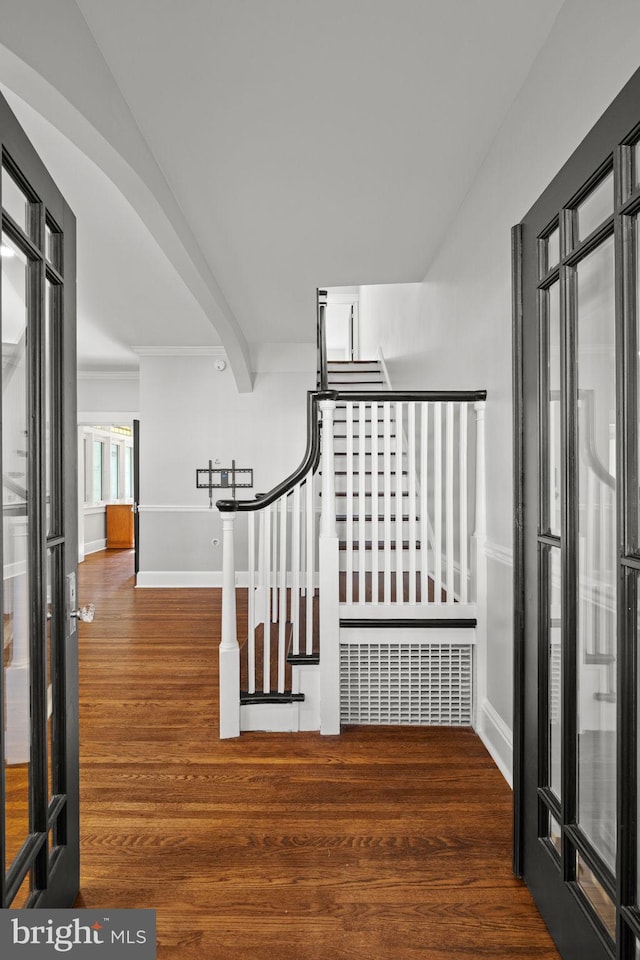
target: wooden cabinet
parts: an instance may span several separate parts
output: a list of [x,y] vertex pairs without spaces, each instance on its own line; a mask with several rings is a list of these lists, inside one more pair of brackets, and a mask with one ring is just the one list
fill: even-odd
[[134,548],[134,516],[132,504],[108,504],[106,508],[106,523],[107,549],[117,549]]

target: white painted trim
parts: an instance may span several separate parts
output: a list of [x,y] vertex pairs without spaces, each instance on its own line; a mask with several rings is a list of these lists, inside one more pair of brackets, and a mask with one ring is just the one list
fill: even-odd
[[106,514],[106,504],[101,505],[93,505],[84,507],[84,512],[85,516],[93,515]]
[[344,627],[340,626],[340,646],[347,646],[378,643],[393,646],[400,646],[417,645],[424,646],[435,645],[476,646],[476,628],[442,627],[435,628],[419,627],[401,627],[395,626],[388,628],[378,626],[374,627]]
[[[222,588],[222,569],[205,571],[143,571],[139,572],[136,586],[141,587],[164,588]],[[235,571],[235,582],[237,587],[249,589],[249,571]],[[287,574],[287,587],[292,587],[292,574]],[[314,580],[314,586],[319,588],[319,576],[315,573]]]
[[125,370],[121,371],[113,370],[103,370],[99,371],[83,370],[77,370],[77,380],[88,380],[133,381],[138,381],[140,377],[139,370]]
[[86,555],[101,551],[106,549],[106,538],[88,542],[84,543],[84,553],[86,557]]
[[388,370],[381,346],[379,346],[377,353],[377,359],[380,365],[382,373],[388,389],[392,391],[392,387]]
[[509,566],[513,566],[513,549],[494,542],[486,540],[484,546],[484,552],[487,559],[491,559],[504,565]]
[[477,607],[476,603],[437,604],[433,603],[425,604],[383,604],[363,603],[346,604],[342,603],[339,608],[340,619],[407,619],[456,619],[466,617],[477,618]]
[[512,731],[488,700],[484,699],[481,705],[480,720],[477,733],[500,771],[511,788],[513,788],[512,770],[513,756],[513,748]]
[[337,292],[328,287],[326,294],[326,301],[328,305],[359,304],[360,298],[359,288],[356,288],[356,291],[351,293],[347,292]]
[[131,350],[139,356],[144,357],[155,357],[159,356],[168,357],[215,357],[227,360],[227,355],[223,346],[162,346],[132,345]]
[[[140,571],[137,576],[136,588],[222,588],[222,570],[215,571]],[[237,578],[243,575],[237,574]]]

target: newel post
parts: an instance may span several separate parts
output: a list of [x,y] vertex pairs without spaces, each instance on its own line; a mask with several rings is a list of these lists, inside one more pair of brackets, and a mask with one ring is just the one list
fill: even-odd
[[487,527],[486,462],[485,420],[486,401],[477,401],[474,406],[476,415],[476,454],[474,550],[475,558],[475,598],[477,610],[476,649],[476,670],[477,686],[475,728],[481,730],[484,706],[487,696],[487,559],[486,555]]
[[221,643],[219,651],[220,739],[240,736],[240,676],[239,647],[237,639],[234,540],[235,511],[222,512],[223,566]]
[[335,397],[324,397],[319,404],[322,415],[322,498],[319,541],[319,585],[320,661],[320,698],[321,734],[340,734],[339,618],[339,548],[336,525],[333,419],[336,405]]

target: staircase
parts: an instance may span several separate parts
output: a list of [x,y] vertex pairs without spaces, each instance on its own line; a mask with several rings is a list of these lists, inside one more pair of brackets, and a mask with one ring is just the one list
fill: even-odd
[[[335,735],[344,723],[379,724],[473,725],[477,687],[482,697],[482,677],[476,677],[475,645],[482,641],[484,613],[476,598],[485,595],[478,548],[484,523],[483,392],[393,392],[378,361],[329,361],[325,368],[326,389],[308,395],[308,448],[299,470],[259,501],[217,503],[223,518],[223,620],[220,666],[221,737],[236,736],[242,730],[316,730]],[[240,571],[236,569],[234,549],[236,517],[244,524]],[[468,470],[468,446],[475,440],[478,481],[475,486]],[[236,583],[246,591],[246,626],[244,592],[240,592],[240,645],[237,639]],[[475,536],[469,536],[468,502],[475,502]],[[470,438],[468,411],[475,404],[477,416],[475,436]]]

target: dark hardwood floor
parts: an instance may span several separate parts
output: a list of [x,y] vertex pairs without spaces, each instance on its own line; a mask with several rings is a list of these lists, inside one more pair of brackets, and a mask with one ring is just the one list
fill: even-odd
[[80,601],[97,603],[95,623],[80,625],[82,864],[80,905],[91,907],[153,907],[158,911],[158,960],[449,960],[464,958],[547,960],[559,957],[526,888],[512,876],[510,847],[511,797],[509,789],[473,731],[430,728],[346,728],[342,736],[250,734],[222,743],[217,736],[217,653],[220,625],[220,590],[133,590],[133,554],[109,551],[91,556],[80,566]]

